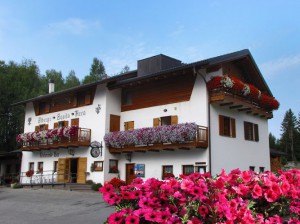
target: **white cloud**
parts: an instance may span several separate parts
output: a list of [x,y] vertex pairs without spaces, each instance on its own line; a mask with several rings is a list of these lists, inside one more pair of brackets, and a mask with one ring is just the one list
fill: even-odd
[[269,78],[282,72],[288,69],[293,68],[297,66],[300,66],[300,54],[299,54],[291,56],[285,57],[284,57],[271,61],[266,62],[260,65],[260,67],[265,77]]
[[80,35],[84,34],[92,29],[95,29],[99,27],[100,25],[101,24],[97,21],[89,21],[78,18],[69,18],[63,21],[54,23],[50,23],[48,26],[48,31],[54,34],[68,33],[71,34],[76,35]]

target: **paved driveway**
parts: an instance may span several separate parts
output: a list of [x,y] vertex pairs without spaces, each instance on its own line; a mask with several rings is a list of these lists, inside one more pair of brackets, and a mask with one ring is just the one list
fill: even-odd
[[20,189],[0,188],[0,223],[3,224],[60,224],[99,224],[104,222],[110,213],[114,211],[112,207],[108,206],[103,200],[101,194],[97,192],[80,192],[50,189],[36,189],[26,188]]

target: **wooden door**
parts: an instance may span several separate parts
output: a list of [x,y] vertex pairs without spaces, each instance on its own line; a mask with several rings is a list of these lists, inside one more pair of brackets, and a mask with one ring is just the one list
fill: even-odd
[[87,158],[85,157],[81,158],[78,159],[77,179],[77,183],[85,184],[86,182],[86,176],[87,162]]
[[66,163],[66,159],[64,158],[59,158],[58,160],[57,175],[57,182],[61,183],[64,182],[65,182],[65,175]]
[[120,131],[120,116],[116,115],[112,115],[111,113],[110,118],[110,132]]
[[126,164],[126,183],[127,185],[131,183],[136,177],[134,173],[134,164]]

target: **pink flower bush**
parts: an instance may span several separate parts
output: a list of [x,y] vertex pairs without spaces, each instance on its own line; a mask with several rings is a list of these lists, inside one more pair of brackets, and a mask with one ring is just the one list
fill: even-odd
[[116,208],[116,212],[110,215],[107,220],[108,223],[163,223],[167,224],[178,223],[224,223],[228,224],[241,223],[267,223],[300,223],[299,219],[300,211],[300,170],[292,170],[285,172],[281,171],[276,175],[268,171],[259,174],[252,171],[241,171],[237,169],[227,174],[223,171],[219,176],[211,177],[209,173],[204,174],[194,173],[188,176],[181,175],[178,179],[171,177],[166,180],[162,181],[152,178],[144,181],[140,178],[136,178],[130,185],[120,187],[119,191],[115,192],[113,186],[108,183],[98,190],[102,193],[105,201]]
[[109,147],[120,148],[131,145],[143,145],[159,143],[172,143],[185,142],[192,141],[196,139],[197,131],[198,126],[194,123],[185,123],[183,124],[169,125],[165,126],[161,126],[150,128],[144,128],[125,131],[111,132],[106,134],[104,137],[105,144]]
[[19,142],[38,142],[45,139],[50,139],[55,140],[59,138],[59,137],[63,137],[67,138],[75,136],[78,132],[79,127],[77,126],[72,126],[68,127],[64,127],[39,131],[24,133],[20,134],[16,137],[16,141]]

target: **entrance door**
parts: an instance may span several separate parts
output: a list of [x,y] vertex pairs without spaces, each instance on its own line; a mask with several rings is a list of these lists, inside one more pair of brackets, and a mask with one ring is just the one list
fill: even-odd
[[77,181],[77,176],[78,168],[77,166],[78,162],[78,158],[76,158],[72,159],[74,158],[70,159],[70,182],[72,183],[76,183]]
[[127,185],[131,183],[136,177],[134,173],[134,164],[126,164],[126,183]]
[[57,178],[57,182],[69,182],[69,171],[70,173],[69,166],[70,168],[69,163],[70,163],[69,159],[63,158],[59,158],[58,161],[58,167]]
[[87,162],[87,158],[85,157],[81,158],[78,158],[78,162],[77,175],[77,183],[85,184],[86,182],[86,176]]

